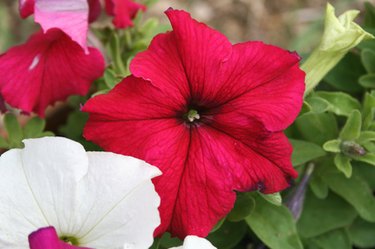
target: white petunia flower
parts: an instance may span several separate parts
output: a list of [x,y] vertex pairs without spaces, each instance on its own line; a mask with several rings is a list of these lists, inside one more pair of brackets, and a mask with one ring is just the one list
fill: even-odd
[[183,245],[179,247],[174,247],[169,249],[216,249],[216,247],[215,247],[207,240],[206,239],[195,236],[187,236],[184,241]]
[[[58,241],[62,244],[60,248],[71,248],[86,247],[100,249],[144,249],[150,247],[153,241],[153,231],[161,223],[157,208],[161,202],[150,179],[160,174],[159,170],[138,159],[105,152],[86,152],[80,144],[64,138],[45,137],[45,138],[24,140],[25,148],[11,150],[3,154],[0,159],[0,248],[23,249],[29,248],[28,237],[32,232],[37,231],[30,238],[38,234],[49,243],[51,227],[55,228],[58,237],[78,246],[73,247]],[[33,248],[48,248],[37,244]],[[48,235],[43,237],[46,230]]]

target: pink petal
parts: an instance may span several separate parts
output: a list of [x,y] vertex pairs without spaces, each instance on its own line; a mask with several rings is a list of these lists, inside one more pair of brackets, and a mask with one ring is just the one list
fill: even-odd
[[100,0],[88,0],[89,8],[89,21],[90,23],[95,21],[100,16],[101,12],[101,7]]
[[104,68],[104,60],[101,54],[97,49],[89,48],[90,54],[86,55],[79,45],[71,40],[69,36],[56,29],[51,29],[47,33],[39,32],[33,35],[25,44],[18,46],[12,48],[4,54],[0,56],[0,91],[4,98],[9,104],[26,112],[35,112],[43,116],[47,106],[59,101],[64,100],[69,96],[75,94],[84,95],[87,93],[92,82],[103,74]]
[[90,249],[90,248],[74,246],[64,242],[60,240],[58,236],[54,227],[45,227],[47,228],[42,228],[34,232],[29,235],[29,243],[30,249],[83,249]]
[[35,5],[35,22],[39,23],[43,29],[46,33],[49,29],[56,28],[60,29],[73,39],[72,40],[76,42],[88,53],[87,42],[88,23],[89,7],[87,0],[36,0]]
[[113,23],[114,24],[116,28],[126,28],[134,25],[133,24],[132,19],[134,19],[136,15],[139,10],[146,10],[146,6],[143,5],[132,1],[133,0],[105,0],[107,14],[110,15],[114,16]]
[[22,18],[26,18],[34,13],[35,0],[19,0],[19,8],[20,14]]

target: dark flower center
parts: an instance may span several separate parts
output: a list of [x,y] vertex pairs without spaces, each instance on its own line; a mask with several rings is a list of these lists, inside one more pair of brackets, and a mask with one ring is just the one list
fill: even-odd
[[70,236],[61,236],[60,239],[61,240],[69,244],[73,245],[78,246],[79,244],[78,240],[74,237]]

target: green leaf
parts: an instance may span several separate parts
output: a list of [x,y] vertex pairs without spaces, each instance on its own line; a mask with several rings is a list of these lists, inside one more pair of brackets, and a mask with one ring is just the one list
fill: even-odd
[[8,143],[4,137],[0,136],[0,148],[8,149],[9,148],[9,144]]
[[230,249],[237,245],[240,242],[247,232],[247,227],[245,223],[243,222],[238,222],[234,223],[232,222],[226,221],[221,227],[220,229],[213,233],[210,233],[207,237],[208,240],[216,247],[222,249]]
[[370,223],[358,217],[354,222],[349,228],[348,231],[351,239],[354,245],[360,248],[375,248],[375,223]]
[[363,129],[365,130],[369,129],[370,125],[372,124],[374,120],[375,108],[375,98],[374,94],[370,94],[366,92],[365,95],[363,102],[363,105],[362,114],[364,118],[363,123]]
[[353,174],[357,174],[358,175],[365,180],[372,190],[375,191],[375,167],[373,167],[365,163],[363,163],[358,161],[354,161],[352,162],[353,168]]
[[272,204],[277,206],[281,206],[282,204],[282,198],[279,192],[278,192],[271,194],[264,194],[260,192],[257,193],[267,201]]
[[22,148],[23,146],[22,141],[23,137],[23,133],[20,125],[15,115],[8,113],[4,115],[4,124],[6,129],[8,133],[8,139],[10,147],[11,148]]
[[255,201],[253,197],[248,194],[244,193],[239,193],[238,192],[236,201],[234,207],[226,218],[230,221],[237,222],[242,220],[248,216],[252,212],[255,207]]
[[309,183],[310,188],[317,198],[324,199],[328,196],[329,190],[328,185],[316,174],[313,174],[313,175],[310,180]]
[[341,92],[329,92],[319,91],[314,94],[314,96],[317,96],[323,99],[329,104],[328,107],[329,110],[337,115],[349,116],[352,111],[356,109],[360,110],[361,106],[358,100],[345,93]]
[[335,140],[331,140],[326,142],[323,146],[323,149],[328,152],[338,153],[342,152],[341,151],[340,147],[341,141],[336,139]]
[[351,241],[348,234],[345,229],[337,229],[321,235],[314,238],[311,241],[319,247],[319,248],[324,249],[332,249],[336,248],[343,249],[352,249]]
[[223,218],[220,220],[219,221],[210,232],[211,233],[212,233],[218,230],[219,228],[220,230],[220,228],[224,223],[226,221],[226,217],[224,218]]
[[297,224],[298,230],[301,236],[305,238],[311,238],[328,232],[336,229],[345,227],[352,223],[357,215],[356,211],[345,201],[341,198],[331,192],[328,194],[327,198],[323,199],[319,199],[314,196],[310,191],[307,191],[306,196],[304,207],[301,217]]
[[375,73],[375,52],[369,49],[364,49],[363,51],[362,49],[361,56],[362,64],[363,64],[365,68],[368,73]]
[[369,2],[365,2],[365,11],[364,26],[366,27],[370,27],[375,28],[375,9],[373,5]]
[[356,140],[359,144],[370,142],[374,142],[375,140],[375,131],[365,131],[360,133],[360,137]]
[[104,80],[109,89],[111,89],[115,87],[115,86],[120,80],[116,75],[116,74],[112,69],[108,68],[107,68],[104,73]]
[[358,175],[353,174],[351,178],[346,178],[340,174],[331,173],[323,175],[323,179],[327,184],[330,188],[333,191],[339,195],[352,205],[357,211],[360,216],[364,219],[371,222],[375,222],[375,198],[372,193],[371,189],[365,180]]
[[302,140],[289,139],[293,147],[292,160],[292,164],[295,166],[300,165],[315,159],[323,156],[327,153],[319,146],[313,143],[304,141]]
[[364,162],[373,166],[375,166],[375,154],[371,153],[368,153],[362,156],[358,156],[353,159],[363,162]]
[[159,242],[161,247],[165,248],[169,248],[174,247],[181,246],[183,242],[179,239],[175,237],[173,239],[169,233],[164,233],[162,237],[160,238],[160,242]]
[[349,116],[343,128],[340,133],[339,137],[343,140],[353,140],[359,137],[360,135],[361,128],[362,124],[361,114],[358,110],[354,110]]
[[318,114],[314,113],[308,113],[304,115],[297,118],[295,124],[302,138],[320,145],[324,144],[328,140],[336,139],[338,135],[338,129],[336,120],[333,114],[329,113],[322,113]]
[[352,166],[350,162],[351,160],[350,158],[342,154],[337,154],[336,156],[335,154],[334,162],[339,171],[343,172],[346,177],[349,178],[351,177],[352,173]]
[[260,196],[256,196],[256,205],[254,210],[246,219],[246,221],[255,234],[261,239],[264,244],[273,249],[302,249],[303,247],[299,237],[298,236],[295,224],[292,216],[289,210],[284,206],[277,206],[273,205],[266,201]]
[[362,92],[363,88],[357,83],[360,76],[366,73],[366,71],[361,62],[360,56],[354,53],[350,52],[341,60],[337,66],[332,69],[324,79],[328,84],[334,87],[339,90],[350,93],[358,93]]
[[375,73],[370,74],[364,75],[359,78],[359,81],[360,85],[364,87],[365,88],[370,88],[374,89],[375,87]]
[[300,112],[299,115],[302,115],[311,111],[312,109],[312,107],[308,102],[304,101]]
[[38,117],[33,117],[33,118],[29,120],[26,124],[23,129],[24,138],[36,138],[41,137],[41,133],[42,134],[46,124],[45,120],[41,119]]
[[317,97],[314,95],[311,96],[306,99],[306,100],[310,107],[311,107],[311,111],[315,113],[322,113],[328,111],[330,107],[330,103],[324,99],[319,97]]

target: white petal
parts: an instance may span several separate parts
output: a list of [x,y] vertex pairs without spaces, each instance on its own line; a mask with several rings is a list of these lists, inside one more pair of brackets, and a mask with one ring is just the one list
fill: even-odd
[[195,236],[187,236],[184,241],[183,245],[179,247],[174,247],[169,249],[216,249],[216,247],[215,247],[207,240],[206,239]]
[[87,246],[99,249],[123,248],[124,242],[134,246],[128,248],[146,248],[152,244],[152,238],[153,230],[159,225],[160,221],[157,209],[160,201],[151,182],[151,178],[160,174],[160,171],[140,160],[111,153],[86,153],[81,145],[73,141],[63,138],[47,138],[25,140],[25,149],[8,151],[0,159],[0,212],[0,248],[27,248],[27,236],[33,231],[50,225],[55,227],[59,235],[69,235],[77,237]]
[[154,189],[151,179],[155,176],[160,175],[160,171],[156,168],[150,166],[143,161],[130,157],[122,156],[111,153],[95,152],[88,153],[90,166],[88,176],[85,180],[85,189],[82,189],[82,201],[86,205],[81,205],[81,213],[90,215],[80,218],[84,220],[84,227],[78,235],[80,243],[84,246],[107,249],[108,248],[123,248],[124,242],[128,247],[127,248],[142,249],[150,247],[153,242],[153,232],[160,223],[159,213],[157,209],[160,203],[160,199]]
[[[75,206],[77,182],[86,174],[88,167],[88,160],[85,152],[82,146],[67,139],[61,138],[44,138],[40,139],[35,139],[25,140],[25,149],[21,150],[12,150],[5,153],[0,160],[0,189],[2,190],[0,196],[0,249],[3,243],[9,243],[13,242],[16,244],[27,245],[27,237],[30,233],[38,228],[53,224],[58,231],[67,227],[72,213],[71,210]],[[3,234],[9,234],[4,237]]]

